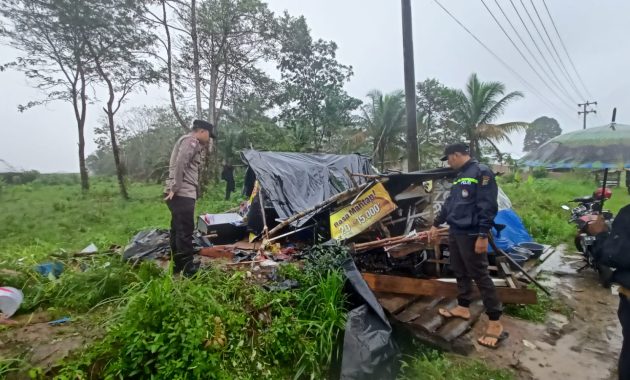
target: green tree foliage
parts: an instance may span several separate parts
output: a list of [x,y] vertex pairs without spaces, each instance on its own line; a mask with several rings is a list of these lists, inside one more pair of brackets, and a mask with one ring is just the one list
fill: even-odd
[[456,107],[453,113],[453,117],[457,130],[462,135],[470,142],[471,152],[475,157],[482,152],[482,145],[489,145],[499,152],[495,144],[504,141],[510,142],[509,134],[526,128],[528,124],[523,122],[510,122],[497,124],[493,123],[503,114],[506,107],[513,101],[523,97],[522,93],[518,91],[511,92],[506,94],[506,89],[504,84],[500,82],[482,82],[478,79],[477,75],[473,73],[467,82],[465,91],[458,90],[456,94]]
[[15,61],[0,67],[0,71],[10,68],[22,71],[33,85],[45,94],[44,98],[19,106],[19,110],[23,111],[32,107],[59,100],[71,103],[78,133],[78,150],[82,189],[86,192],[89,188],[88,172],[85,162],[85,140],[84,133],[89,97],[88,92],[92,78],[89,67],[91,63],[86,54],[87,47],[81,33],[83,26],[91,24],[90,2],[76,0],[0,0],[0,39],[23,53]]
[[549,140],[560,135],[562,131],[557,120],[548,117],[542,116],[533,121],[526,130],[526,134],[524,140],[524,151],[527,152],[534,150]]
[[364,135],[364,140],[372,144],[371,154],[375,159],[375,163],[382,171],[385,167],[386,160],[396,160],[401,156],[404,145],[404,135],[406,125],[404,95],[403,91],[396,91],[390,94],[384,95],[379,90],[374,90],[367,94],[369,101],[361,107],[360,115],[357,117],[358,123],[362,128]]
[[360,105],[360,101],[347,95],[343,87],[352,75],[352,68],[338,62],[336,58],[337,45],[333,41],[313,40],[304,17],[293,18],[286,13],[278,25],[281,31],[281,47],[278,66],[282,81],[278,102],[281,108],[280,120],[291,130],[300,150],[311,150],[316,151],[337,149],[332,144],[343,129],[352,125],[352,112]]
[[453,114],[456,107],[457,95],[455,90],[444,85],[436,79],[431,78],[418,83],[416,87],[416,94],[418,114],[418,129],[419,155],[421,167],[426,168],[433,167],[439,164],[437,160],[440,156],[445,145],[457,141],[459,137],[452,123]]

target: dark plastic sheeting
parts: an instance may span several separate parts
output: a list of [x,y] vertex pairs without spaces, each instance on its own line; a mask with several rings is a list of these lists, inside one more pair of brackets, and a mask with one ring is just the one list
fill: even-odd
[[343,264],[346,276],[352,288],[364,303],[349,312],[344,335],[343,352],[340,378],[344,380],[365,379],[394,379],[396,371],[396,360],[399,355],[399,349],[392,337],[392,328],[380,304],[361,275],[352,259],[348,259]]
[[[351,173],[373,174],[370,159],[357,154],[345,155],[272,152],[261,152],[254,150],[247,150],[242,153],[242,159],[248,167],[246,175],[244,194],[250,196],[256,178],[265,192],[265,203],[271,202],[280,219],[286,219],[291,216],[312,207],[353,186],[345,171],[346,167]],[[305,217],[294,223],[294,227],[299,227],[308,221],[310,217]],[[364,178],[355,177],[355,181],[360,184],[365,182]]]
[[125,249],[123,253],[123,259],[133,261],[146,260],[152,260],[163,257],[170,257],[170,247],[169,238],[170,234],[168,230],[153,229],[142,231],[135,235]]

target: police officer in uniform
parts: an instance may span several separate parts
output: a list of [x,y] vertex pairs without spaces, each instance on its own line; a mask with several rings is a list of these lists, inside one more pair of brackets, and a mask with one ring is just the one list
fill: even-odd
[[198,195],[199,175],[199,169],[202,159],[202,153],[210,143],[210,138],[216,138],[214,126],[210,123],[202,120],[194,120],[191,132],[179,138],[174,147],[170,158],[169,173],[165,188],[165,200],[171,213],[170,245],[173,254],[174,268],[174,273],[194,274],[197,268],[193,261],[194,252],[193,247],[194,216],[195,204]]
[[610,281],[619,285],[619,298],[618,317],[622,328],[623,342],[618,364],[618,380],[630,380],[630,205],[626,205],[619,211],[614,220],[610,232],[604,220],[601,216],[594,222],[588,225],[588,233],[597,237],[593,249],[599,263],[615,268]]
[[431,241],[438,238],[437,228],[446,222],[449,226],[449,241],[450,265],[456,277],[458,290],[458,306],[451,309],[439,309],[439,313],[446,318],[456,318],[470,319],[469,307],[473,296],[473,280],[480,292],[489,322],[484,335],[478,339],[478,344],[495,349],[508,336],[499,320],[502,313],[502,306],[493,282],[489,274],[487,253],[488,245],[488,237],[498,210],[497,198],[498,188],[493,174],[487,166],[480,164],[470,156],[468,145],[461,143],[456,143],[446,147],[441,161],[448,161],[449,166],[458,172],[448,197],[435,221],[430,231]]

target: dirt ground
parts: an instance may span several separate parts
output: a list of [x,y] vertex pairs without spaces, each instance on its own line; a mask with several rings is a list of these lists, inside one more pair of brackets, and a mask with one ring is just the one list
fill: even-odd
[[[102,329],[85,323],[79,319],[55,326],[51,326],[48,322],[55,318],[45,312],[39,312],[20,316],[15,318],[19,325],[0,333],[0,358],[20,358],[34,367],[38,367],[46,371],[50,369],[60,360],[102,335]],[[25,373],[10,375],[15,379],[28,378]]]
[[[542,379],[601,380],[617,379],[616,368],[622,341],[621,328],[617,319],[618,295],[613,294],[614,290],[602,288],[598,283],[596,273],[589,268],[577,273],[576,268],[583,266],[578,257],[557,252],[543,264],[544,271],[543,282],[551,292],[571,309],[570,317],[557,313],[550,313],[544,324],[537,324],[510,317],[503,317],[504,327],[511,334],[500,349],[492,350],[478,346],[473,356],[494,366],[511,368],[516,371],[518,380]],[[471,333],[476,337],[482,334],[486,320],[482,318]]]

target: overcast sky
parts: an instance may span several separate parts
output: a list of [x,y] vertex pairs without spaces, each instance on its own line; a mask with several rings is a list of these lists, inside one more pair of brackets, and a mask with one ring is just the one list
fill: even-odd
[[[433,0],[412,0],[415,53],[415,72],[417,82],[432,76],[449,86],[462,88],[469,75],[475,71],[483,81],[503,81],[509,91],[522,90],[527,97],[510,105],[500,121],[531,121],[542,115],[556,118],[565,132],[582,128],[576,102],[585,101],[576,95],[559,100],[531,70],[493,20],[481,1],[439,0],[442,4],[542,96],[537,96],[448,16]],[[369,90],[378,89],[387,92],[403,88],[403,75],[400,0],[269,0],[269,7],[276,12],[287,10],[293,15],[304,14],[315,37],[334,41],[339,45],[338,58],[342,63],[352,65],[355,74],[346,88],[351,95],[363,99]],[[587,125],[599,125],[609,121],[613,107],[618,107],[618,122],[630,121],[630,53],[628,42],[630,35],[630,1],[615,0],[586,1],[546,0],[557,27],[590,95],[598,102],[598,115],[589,115]],[[20,72],[1,72],[0,80],[0,157],[17,167],[45,172],[78,172],[77,135],[71,105],[64,103],[56,103],[19,113],[16,106],[41,97],[37,90],[33,90]],[[135,95],[125,107],[166,103],[166,88],[151,89],[149,94]],[[533,0],[559,52],[580,91],[585,93],[575,76],[550,23],[541,0]],[[100,106],[91,106],[87,121],[88,153],[95,149],[92,130],[102,112]],[[498,0],[533,52],[537,53],[508,0]],[[523,135],[513,135],[512,144],[501,144],[504,151],[520,156],[522,147]],[[484,0],[516,42],[520,43],[501,14],[494,0]],[[13,59],[17,52],[0,45],[0,64]],[[575,92],[559,70],[555,72],[570,93]],[[527,51],[521,47],[534,66],[544,76]],[[523,0],[535,19],[530,0]],[[550,106],[563,101],[571,106]],[[546,54],[549,63],[556,69],[554,61]],[[520,10],[522,0],[513,0]],[[534,38],[539,38],[534,29],[530,26]],[[546,48],[537,40],[544,53]],[[521,10],[522,16],[529,22],[525,13]]]

